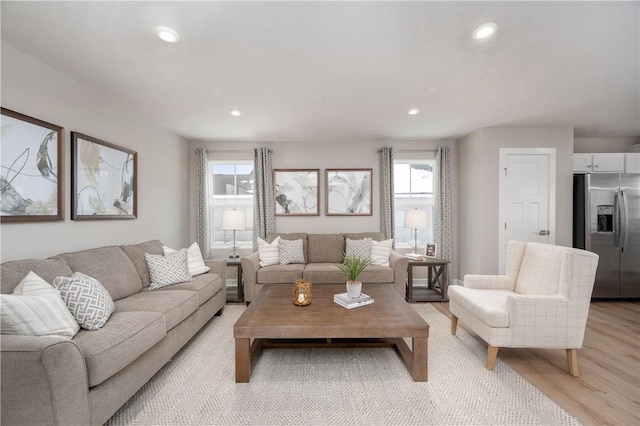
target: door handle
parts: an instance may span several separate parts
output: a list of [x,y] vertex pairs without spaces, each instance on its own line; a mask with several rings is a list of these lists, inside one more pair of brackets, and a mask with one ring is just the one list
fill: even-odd
[[539,235],[543,236],[550,235],[550,231],[548,230],[540,230],[539,233]]

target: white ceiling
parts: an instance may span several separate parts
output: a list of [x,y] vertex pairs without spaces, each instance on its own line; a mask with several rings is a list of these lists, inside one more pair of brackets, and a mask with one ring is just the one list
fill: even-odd
[[[97,91],[129,104],[161,125],[188,139],[295,140],[299,141],[457,138],[487,126],[574,126],[576,137],[640,137],[640,38],[638,2],[172,2],[1,2],[2,40]],[[500,27],[492,40],[474,41],[469,35],[480,23],[495,21]],[[160,42],[153,29],[161,25],[172,27],[182,36],[178,44]],[[406,111],[413,106],[421,109],[419,115],[409,116]],[[242,117],[230,117],[229,110],[236,108],[243,112]]]

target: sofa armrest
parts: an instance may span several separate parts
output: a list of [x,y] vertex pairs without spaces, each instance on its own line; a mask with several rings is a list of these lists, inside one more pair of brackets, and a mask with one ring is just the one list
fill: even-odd
[[464,287],[479,289],[497,289],[514,291],[515,287],[515,281],[511,277],[503,275],[471,275],[469,274],[464,276]]
[[2,390],[1,407],[3,424],[36,424],[81,425],[90,423],[88,391],[88,379],[85,362],[80,348],[71,340],[55,337],[42,337],[2,335],[0,343],[1,349],[1,384]]
[[406,289],[408,274],[408,265],[409,259],[405,256],[399,253],[394,250],[392,250],[390,254],[389,263],[394,272],[394,288],[404,300],[406,296]]
[[241,260],[242,269],[244,285],[244,297],[246,302],[250,302],[254,299],[256,294],[259,289],[257,286],[257,273],[260,268],[259,261],[259,252],[255,252],[250,255],[242,257]]
[[225,258],[221,260],[204,260],[206,266],[210,267],[209,273],[215,273],[219,274],[224,283],[226,279],[226,268],[227,262]]

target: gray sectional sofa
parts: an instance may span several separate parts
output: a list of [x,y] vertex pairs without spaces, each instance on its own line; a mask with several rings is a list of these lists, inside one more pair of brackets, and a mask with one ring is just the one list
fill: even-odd
[[[265,240],[271,244],[278,236],[282,239],[291,240],[302,239],[305,264],[274,265],[261,267],[258,251],[241,259],[243,274],[245,302],[249,302],[253,300],[260,289],[266,284],[283,284],[292,285],[296,279],[304,278],[310,280],[313,285],[320,284],[337,284],[346,282],[346,278],[336,266],[343,261],[346,244],[346,239],[357,240],[365,238],[371,238],[375,241],[381,241],[385,239],[383,234],[379,232],[363,233],[323,234],[291,233],[269,234]],[[392,249],[389,260],[389,266],[369,265],[359,277],[364,284],[371,283],[384,283],[393,285],[395,290],[404,298],[406,293],[406,283],[408,271],[408,259]]]
[[226,300],[225,275],[225,261],[205,261],[211,271],[195,277],[191,282],[175,284],[158,290],[148,291],[150,278],[143,253],[162,254],[162,243],[156,240],[134,245],[111,246],[58,255],[47,259],[10,261],[1,265],[1,293],[11,293],[29,271],[33,271],[50,283],[58,276],[69,276],[76,272],[81,272],[99,280],[115,301],[115,309],[104,327],[96,331],[80,330],[72,340],[56,337],[37,337],[10,335],[1,335],[1,412],[3,425],[47,424],[66,425],[103,424],[215,315],[221,313]]

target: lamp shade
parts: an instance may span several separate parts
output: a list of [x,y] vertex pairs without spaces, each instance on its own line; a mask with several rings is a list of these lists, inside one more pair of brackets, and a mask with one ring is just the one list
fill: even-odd
[[222,229],[229,230],[242,230],[246,228],[246,221],[245,212],[241,210],[224,210],[222,216]]
[[403,226],[409,228],[421,229],[427,227],[429,223],[428,215],[426,210],[412,209],[405,211],[404,215],[404,219]]

